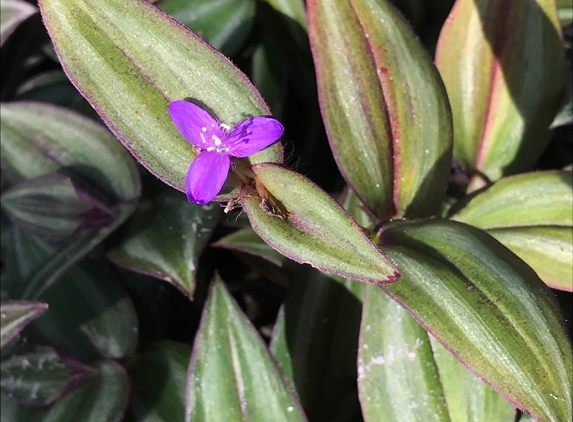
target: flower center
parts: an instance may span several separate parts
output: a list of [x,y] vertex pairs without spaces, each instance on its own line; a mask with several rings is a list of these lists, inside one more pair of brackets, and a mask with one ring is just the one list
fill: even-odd
[[[200,136],[203,144],[204,143],[210,146],[204,149],[209,152],[214,151],[221,153],[227,153],[230,149],[227,147],[220,147],[224,144],[220,137],[215,134],[207,133],[208,131],[212,130],[215,125],[214,124],[207,127],[203,126],[201,129]],[[221,122],[220,127],[227,131],[231,128]],[[210,140],[207,139],[210,135]],[[205,134],[207,137],[206,139]]]

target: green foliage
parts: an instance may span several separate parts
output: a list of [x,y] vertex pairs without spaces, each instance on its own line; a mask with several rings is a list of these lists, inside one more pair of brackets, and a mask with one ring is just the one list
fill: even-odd
[[[522,421],[573,422],[573,353],[567,332],[573,328],[573,188],[571,172],[571,83],[563,78],[571,62],[571,1],[534,0],[514,2],[475,0],[219,0],[40,0],[38,6],[23,0],[2,0],[1,41],[1,344],[0,396],[2,421],[26,422],[67,421],[251,421],[372,422],[385,421],[514,422],[516,413]],[[228,179],[213,204],[189,204],[184,194],[189,166],[203,149],[191,146],[175,128],[167,109],[174,100],[192,101],[228,127],[251,117],[272,115],[286,128],[283,139],[249,157],[233,158]],[[246,131],[239,138],[251,142]]]

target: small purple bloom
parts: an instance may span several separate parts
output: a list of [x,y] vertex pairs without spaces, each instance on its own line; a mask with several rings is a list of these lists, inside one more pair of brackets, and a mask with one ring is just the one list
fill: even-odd
[[216,120],[206,111],[194,104],[186,101],[178,100],[169,104],[169,112],[174,124],[184,138],[194,146],[202,151],[190,165],[186,176],[186,192],[189,202],[204,204],[211,201],[219,192],[227,178],[231,162],[230,157],[247,157],[267,147],[276,141],[282,136],[284,129],[280,122],[272,118],[260,116],[243,120],[239,122],[232,128]]

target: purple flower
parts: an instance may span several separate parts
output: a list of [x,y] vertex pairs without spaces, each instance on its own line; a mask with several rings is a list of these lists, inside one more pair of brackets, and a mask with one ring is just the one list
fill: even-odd
[[194,104],[186,101],[179,100],[172,102],[169,106],[169,113],[175,125],[183,137],[195,147],[203,150],[189,166],[186,179],[186,192],[189,202],[204,204],[211,201],[219,192],[227,178],[231,162],[230,157],[247,157],[267,147],[276,141],[282,136],[284,129],[280,122],[272,118],[260,116],[243,120],[239,122],[232,128],[216,120],[206,111]]

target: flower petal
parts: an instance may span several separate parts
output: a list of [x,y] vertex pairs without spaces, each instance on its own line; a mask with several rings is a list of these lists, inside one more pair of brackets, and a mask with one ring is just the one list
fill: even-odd
[[202,151],[195,159],[189,167],[186,179],[186,192],[189,202],[195,202],[199,204],[204,204],[211,201],[220,191],[228,175],[230,164],[230,158],[228,154],[214,152]]
[[279,139],[285,131],[281,123],[275,119],[267,117],[260,116],[244,120],[235,125],[229,134],[224,145],[229,148],[229,155],[237,157],[247,157],[267,147]]
[[213,135],[221,139],[225,136],[223,131],[220,129],[219,124],[209,113],[193,103],[181,100],[171,102],[168,108],[169,112],[174,124],[184,138],[193,145],[199,148],[204,149],[214,146]]

